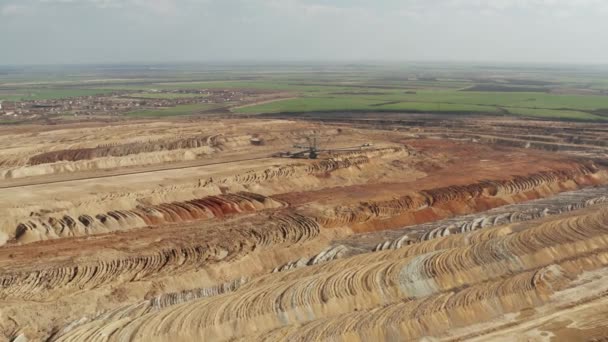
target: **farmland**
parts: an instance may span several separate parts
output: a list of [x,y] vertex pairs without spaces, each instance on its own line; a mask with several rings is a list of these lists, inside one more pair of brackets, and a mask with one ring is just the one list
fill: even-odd
[[161,99],[169,99],[188,98],[201,97],[201,95],[200,94],[196,94],[170,93],[152,92],[149,92],[145,93],[134,93],[129,95],[130,97],[137,98]]
[[179,105],[174,107],[158,109],[151,109],[136,111],[128,112],[124,115],[135,117],[150,117],[173,116],[188,115],[192,115],[198,112],[211,110],[218,107],[213,104],[192,104],[190,105]]
[[19,88],[13,91],[2,91],[0,88],[0,100],[12,101],[31,100],[39,100],[56,99],[77,97],[99,95],[110,93],[113,91],[106,89],[91,89],[83,87],[75,89],[54,88],[35,88],[26,87],[22,88]]
[[178,103],[166,109],[136,108],[122,112],[127,116],[194,115],[201,110],[207,111],[216,108],[230,108],[236,114],[296,113],[353,111],[360,112],[401,112],[420,113],[513,115],[518,117],[549,118],[590,121],[607,121],[608,103],[608,86],[602,75],[608,74],[604,69],[584,71],[578,70],[538,69],[521,67],[503,68],[464,66],[441,67],[437,65],[406,65],[402,66],[335,66],[329,67],[299,66],[280,68],[241,69],[211,68],[205,73],[192,73],[191,77],[161,72],[150,77],[135,73],[129,78],[94,73],[84,76],[34,82],[29,77],[20,82],[14,78],[0,87],[0,101],[38,101],[52,99],[70,99],[84,97],[122,96],[126,99],[155,100],[191,100],[202,97],[203,91],[247,91],[268,94],[257,99],[247,99],[216,106],[183,106],[197,103]]
[[593,114],[592,111],[608,106],[608,98],[586,98],[582,96],[569,96],[565,98],[555,95],[537,95],[528,93],[516,94],[509,99],[502,98],[502,94],[484,93],[464,96],[457,92],[425,92],[414,95],[383,95],[371,96],[367,95],[355,96],[351,95],[341,96],[312,97],[304,96],[298,99],[293,99],[238,109],[237,113],[266,113],[324,111],[373,111],[447,113],[474,113],[493,114],[510,113],[523,116],[597,120],[604,120],[601,116]]

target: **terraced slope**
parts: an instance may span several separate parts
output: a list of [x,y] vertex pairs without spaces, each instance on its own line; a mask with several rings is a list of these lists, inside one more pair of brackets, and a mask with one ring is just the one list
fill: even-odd
[[[513,332],[534,340],[600,339],[608,335],[605,304],[608,291],[608,167],[600,156],[606,128],[550,122],[544,132],[535,122],[529,128],[508,119],[455,120],[454,124],[437,119],[404,119],[387,114],[387,118],[326,117],[327,123],[257,119],[232,119],[209,121],[162,121],[70,124],[61,126],[21,127],[13,132],[0,128],[0,207],[0,341],[282,341],[341,340],[348,341],[437,339],[442,340],[508,340]],[[324,151],[317,160],[279,158],[314,134]],[[529,146],[507,143],[499,139],[525,140],[538,142]],[[545,144],[574,145],[569,149],[540,146]],[[576,135],[589,127],[589,133],[576,140]]]
[[414,137],[429,137],[445,139],[466,140],[478,143],[560,152],[603,160],[608,156],[608,129],[605,124],[597,123],[585,123],[550,121],[519,120],[497,117],[485,117],[477,116],[473,118],[441,115],[420,114],[378,113],[355,114],[347,113],[325,113],[321,114],[311,113],[294,115],[281,114],[269,115],[269,117],[290,118],[302,118],[330,123],[353,125],[357,127],[398,131]]
[[234,291],[209,298],[202,298],[156,310],[141,316],[124,317],[118,322],[93,321],[55,338],[61,341],[83,340],[170,339],[184,340],[195,338],[215,340],[228,340],[238,337],[265,340],[317,340],[337,338],[343,340],[375,338],[384,340],[396,335],[407,339],[421,337],[430,333],[441,334],[452,328],[487,320],[532,306],[541,306],[568,288],[585,272],[595,271],[608,265],[608,207],[595,207],[572,217],[557,217],[539,224],[521,225],[507,230],[499,227],[461,237],[476,241],[468,245],[442,244],[438,241],[425,242],[395,250],[369,253],[285,273],[279,273],[244,284]]
[[238,193],[217,196],[213,196],[182,202],[175,202],[152,206],[141,206],[134,210],[126,211],[112,211],[95,215],[81,215],[76,218],[67,215],[58,220],[51,217],[46,220],[31,221],[19,224],[16,229],[15,236],[16,240],[23,243],[63,237],[99,234],[119,230],[139,228],[157,225],[198,221],[214,218],[219,218],[236,213],[251,212],[271,208],[280,208],[282,204],[265,196],[252,193]]

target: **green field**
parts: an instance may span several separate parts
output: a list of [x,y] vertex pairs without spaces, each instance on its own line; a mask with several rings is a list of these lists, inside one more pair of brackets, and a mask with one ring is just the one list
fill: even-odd
[[[431,80],[397,80],[388,78],[384,79],[370,77],[358,79],[354,78],[326,80],[322,82],[304,78],[300,75],[290,81],[283,78],[255,81],[239,81],[187,83],[167,83],[157,86],[167,88],[194,88],[249,89],[283,91],[293,93],[298,98],[233,109],[235,113],[253,114],[262,113],[286,113],[336,111],[402,111],[406,112],[510,114],[530,117],[589,120],[606,120],[605,116],[595,115],[595,111],[608,109],[608,96],[588,95],[561,95],[548,93],[549,88],[536,85],[527,85],[524,79],[523,85],[511,84],[509,86],[499,85],[511,91],[464,91],[473,84],[462,80],[441,79]],[[512,90],[518,87],[525,89],[537,88],[539,91],[519,92]],[[553,81],[547,83],[553,86],[560,83]],[[574,84],[568,83],[568,88]]]
[[151,92],[149,93],[139,93],[131,94],[127,97],[136,98],[159,99],[171,99],[190,98],[205,97],[205,95],[201,94],[174,93],[159,93]]
[[205,111],[218,108],[218,105],[214,104],[192,104],[188,105],[180,105],[173,107],[169,108],[155,109],[149,109],[130,112],[126,113],[127,116],[138,117],[162,117],[175,116],[192,115],[202,111]]
[[249,82],[245,81],[206,82],[186,83],[164,83],[154,84],[151,88],[168,90],[175,89],[243,89],[266,90],[304,92],[315,93],[333,91],[348,91],[350,88],[335,84],[324,85],[310,84],[272,80],[266,81]]
[[[272,113],[291,113],[345,111],[375,111],[445,113],[457,115],[480,113],[546,118],[585,120],[608,120],[608,69],[522,66],[502,66],[454,64],[450,65],[417,63],[400,65],[341,65],[242,66],[193,69],[177,66],[174,71],[155,71],[150,75],[134,71],[132,80],[125,79],[122,74],[106,75],[101,71],[93,72],[88,76],[62,76],[57,72],[38,82],[33,81],[32,75],[24,76],[22,85],[15,81],[19,77],[11,76],[12,83],[4,83],[0,76],[0,100],[23,100],[64,98],[124,91],[126,96],[135,98],[170,99],[201,97],[197,94],[159,93],[154,90],[203,89],[249,89],[255,91],[280,92],[291,99],[243,107],[240,103],[224,104],[233,106],[233,112],[247,114]],[[132,111],[128,116],[155,116],[188,115],[197,111],[214,109],[209,104],[162,109]]]
[[566,119],[598,120],[603,121],[608,119],[608,118],[584,112],[572,110],[539,109],[521,108],[506,108],[509,113],[517,115],[535,117],[543,118]]
[[418,112],[427,111],[450,112],[473,112],[480,111],[493,112],[496,108],[488,106],[481,106],[461,104],[441,104],[418,102],[410,102],[390,103],[382,99],[372,99],[353,97],[302,97],[304,98],[292,99],[268,103],[256,106],[243,107],[235,110],[238,113],[273,113],[286,112],[290,113],[324,111],[404,111],[408,110]]
[[20,89],[4,92],[0,90],[0,100],[14,101],[31,100],[41,100],[56,99],[76,97],[97,95],[110,93],[113,91],[109,89],[89,89],[85,88],[67,89],[30,88],[23,89]]
[[516,115],[547,118],[551,117],[567,119],[600,120],[607,119],[600,116],[585,112],[608,108],[608,97],[600,96],[562,95],[556,95],[541,93],[519,93],[443,91],[419,91],[415,94],[395,93],[391,92],[384,95],[366,95],[314,96],[305,93],[301,98],[280,101],[235,109],[235,113],[278,113],[282,112],[291,113],[315,111],[388,111],[455,113],[478,113],[501,114],[510,113]]

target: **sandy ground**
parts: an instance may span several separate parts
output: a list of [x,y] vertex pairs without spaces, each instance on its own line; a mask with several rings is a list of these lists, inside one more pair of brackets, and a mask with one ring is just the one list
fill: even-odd
[[[514,332],[538,341],[550,338],[599,337],[604,320],[592,318],[603,314],[607,236],[608,210],[603,199],[587,197],[585,203],[569,204],[569,196],[561,196],[559,209],[509,212],[491,220],[483,219],[487,210],[607,184],[608,174],[599,160],[565,151],[549,151],[546,146],[521,146],[504,143],[504,139],[522,140],[522,128],[514,121],[486,121],[501,127],[502,140],[491,143],[469,137],[487,135],[487,125],[457,122],[447,136],[444,121],[417,131],[397,129],[390,115],[372,126],[349,122],[324,123],[277,119],[166,120],[110,123],[76,123],[53,126],[23,126],[11,131],[0,129],[0,289],[0,333],[5,339],[56,340],[316,340],[398,340],[428,336],[439,339],[508,339]],[[424,229],[381,250],[363,249],[366,232],[382,242],[382,233],[470,213],[476,224],[435,228],[434,234],[425,234]],[[278,158],[276,152],[294,151],[315,136],[322,151],[318,160]],[[539,121],[526,128],[529,138],[588,149],[592,141],[560,141],[551,129],[544,136]],[[569,127],[566,134],[575,135],[577,127]],[[333,243],[349,240],[349,247]]]

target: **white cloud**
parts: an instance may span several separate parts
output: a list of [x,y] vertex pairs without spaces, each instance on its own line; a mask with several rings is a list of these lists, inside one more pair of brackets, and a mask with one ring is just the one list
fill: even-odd
[[36,3],[49,6],[58,5],[65,5],[63,6],[72,5],[91,5],[98,8],[121,8],[125,6],[130,0],[37,0],[29,2],[33,7]]
[[27,7],[19,5],[13,4],[9,4],[0,8],[0,14],[3,16],[14,16],[22,14],[26,12],[27,11]]
[[52,5],[53,4],[61,4],[68,5],[66,4],[81,5],[91,5],[100,8],[123,8],[131,6],[146,8],[161,13],[170,12],[174,11],[180,7],[180,4],[185,4],[191,1],[179,0],[35,0],[39,3]]
[[175,13],[178,9],[179,5],[177,0],[131,0],[132,4],[140,7],[148,9],[159,14],[171,14]]
[[608,3],[604,0],[490,0],[440,0],[437,2],[454,8],[485,9],[498,11],[511,10],[546,11],[574,11],[594,9],[604,9],[608,7]]
[[[21,61],[25,58],[44,62],[51,58],[55,61],[142,60],[153,58],[170,61],[177,58],[209,60],[238,59],[304,60],[309,59],[426,59],[544,61],[608,61],[608,48],[596,42],[608,29],[608,0],[257,0],[0,0],[0,32],[9,34],[0,34],[0,45],[13,47],[0,56],[0,61]],[[40,46],[46,46],[44,55],[37,50]],[[40,35],[44,31],[53,30],[54,34]],[[56,49],[57,44],[63,44],[66,48]],[[9,20],[10,15],[20,20]]]

